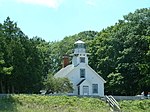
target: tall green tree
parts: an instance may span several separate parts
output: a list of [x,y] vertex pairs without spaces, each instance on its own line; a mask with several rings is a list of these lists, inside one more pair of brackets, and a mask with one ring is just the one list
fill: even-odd
[[35,93],[39,92],[41,84],[42,84],[42,63],[40,59],[40,55],[37,48],[35,47],[37,47],[34,41],[33,40],[28,38],[17,26],[17,24],[10,20],[9,16],[4,22],[2,26],[1,27],[1,32],[4,42],[3,40],[3,44],[1,44],[4,62],[6,67],[13,67],[13,69],[10,76],[6,76],[4,80],[3,78],[3,82],[5,82],[5,93],[13,93],[11,92],[20,93]]
[[[148,84],[149,80],[149,61],[148,62],[149,54],[149,45],[150,45],[149,41],[149,37],[150,33],[149,34],[150,18],[150,9],[139,9],[141,10],[137,10],[133,13],[129,13],[128,15],[124,16],[124,20],[121,20],[113,26],[107,28],[99,33],[97,38],[95,38],[93,42],[92,41],[90,51],[92,55],[91,61],[92,60],[96,60],[91,63],[91,64],[102,77],[104,77],[107,82],[106,85],[106,93],[109,94],[113,93],[116,94],[129,95],[133,95],[138,94],[144,90],[148,92],[150,85]],[[119,85],[121,86],[116,86]]]
[[8,48],[8,44],[6,43],[6,39],[4,35],[3,29],[3,25],[1,23],[0,26],[0,92],[2,93],[6,93],[4,92],[9,91],[9,86],[8,82],[11,76],[12,75],[10,75],[13,68],[10,64],[7,64],[5,59],[5,55],[7,51],[6,52],[6,48]]

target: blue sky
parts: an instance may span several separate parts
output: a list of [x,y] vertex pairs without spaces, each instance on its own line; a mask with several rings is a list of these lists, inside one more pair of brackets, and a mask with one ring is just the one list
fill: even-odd
[[34,36],[38,36],[48,41],[62,40],[65,36],[68,36],[76,34],[83,31],[93,30],[95,31],[99,31],[108,26],[114,25],[118,20],[123,18],[123,15],[127,15],[129,12],[133,12],[137,9],[150,7],[150,0],[0,0],[0,23],[4,23],[3,22],[8,16],[15,22],[16,22],[23,32],[31,38]]

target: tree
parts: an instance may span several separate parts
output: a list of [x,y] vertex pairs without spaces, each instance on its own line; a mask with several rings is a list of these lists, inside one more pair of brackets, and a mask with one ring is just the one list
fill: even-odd
[[33,40],[28,38],[17,26],[17,24],[10,20],[9,16],[4,22],[2,26],[1,27],[1,31],[0,31],[2,36],[1,36],[3,40],[1,45],[2,49],[1,50],[5,64],[6,67],[12,67],[13,69],[10,76],[6,75],[3,79],[5,90],[4,92],[7,93],[38,93],[41,87],[42,83],[42,75],[43,77],[42,70],[42,63],[40,57],[41,56],[34,41]]
[[124,16],[124,19],[119,21],[113,26],[108,27],[99,32],[91,31],[87,31],[81,32],[72,36],[65,37],[63,40],[59,41],[51,42],[47,42],[39,37],[35,37],[30,39],[17,27],[17,23],[11,21],[9,17],[5,20],[3,24],[0,24],[0,78],[1,88],[0,92],[11,93],[13,92],[18,93],[38,93],[41,88],[43,87],[42,83],[44,79],[45,87],[49,90],[50,88],[52,92],[57,92],[70,91],[65,89],[70,85],[67,79],[62,79],[60,78],[56,79],[50,75],[51,78],[46,78],[48,74],[54,75],[57,71],[61,69],[62,65],[61,64],[63,55],[67,54],[71,54],[74,47],[74,42],[80,39],[84,41],[87,45],[87,52],[90,53],[89,60],[89,65],[100,75],[106,80],[105,91],[106,94],[110,94],[112,93],[118,95],[133,95],[141,93],[143,91],[149,91],[150,85],[150,25],[150,8],[142,8],[144,9],[139,9],[134,12]]
[[12,70],[13,70],[13,67],[12,66],[8,66],[5,61],[4,58],[4,53],[5,53],[4,49],[7,44],[5,43],[5,39],[2,32],[2,24],[0,24],[0,93],[5,93],[7,86],[6,88],[6,84],[7,78],[10,78]]
[[54,93],[66,93],[67,91],[67,93],[73,90],[73,87],[68,78],[55,78],[53,75],[49,74],[47,78],[46,78],[44,82],[45,88],[48,92],[53,94]]
[[[107,82],[106,85],[106,90],[107,88],[106,94],[111,94],[111,91],[114,90],[114,94],[123,95],[133,95],[141,93],[143,90],[148,91],[150,86],[150,82],[148,85],[149,79],[148,80],[150,71],[148,70],[149,66],[149,53],[150,37],[149,39],[150,31],[150,9],[139,9],[141,10],[137,10],[133,13],[129,13],[128,15],[124,16],[124,20],[121,20],[113,26],[107,28],[98,33],[98,37],[94,39],[91,45],[90,52],[92,55],[91,61],[93,61],[91,66],[96,69],[97,72],[103,77],[104,77]],[[120,80],[124,87],[120,86],[120,87],[116,86],[120,84]]]

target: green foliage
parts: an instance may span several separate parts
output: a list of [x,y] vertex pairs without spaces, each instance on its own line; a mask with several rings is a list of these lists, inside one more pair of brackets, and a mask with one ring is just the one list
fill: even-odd
[[149,48],[150,42],[150,37],[149,39],[150,33],[150,9],[139,9],[141,10],[137,10],[133,13],[129,13],[128,15],[124,16],[124,20],[121,20],[113,26],[99,32],[97,38],[94,39],[90,46],[91,47],[89,51],[91,53],[91,57],[90,60],[93,61],[89,64],[107,81],[105,88],[106,86],[106,94],[129,95],[133,95],[141,93],[143,91],[149,91],[150,84],[149,82],[150,70],[149,72],[150,65],[149,56],[150,46]]
[[50,93],[56,93],[54,92],[59,93],[64,93],[68,92],[73,91],[73,87],[68,78],[57,78],[53,77],[50,73],[48,76],[43,83],[44,83],[45,87],[46,90]]
[[150,110],[150,106],[149,108],[150,102],[150,100],[138,100],[132,101],[128,100],[130,101],[121,101],[119,102],[121,107],[121,110],[127,112],[132,112],[130,111],[135,112],[149,112]]
[[110,91],[113,93],[111,94],[118,93],[118,94],[123,91],[120,90],[122,90],[121,87],[123,87],[123,78],[121,74],[119,73],[114,73],[116,74],[112,73],[107,76],[108,78],[108,83],[110,87],[111,85]]
[[[80,39],[84,41],[87,45],[87,52],[90,53],[89,60],[89,65],[100,75],[106,80],[105,89],[105,94],[124,95],[133,95],[141,93],[143,91],[149,91],[150,85],[150,21],[150,8],[144,8],[142,9],[138,9],[134,12],[124,16],[124,20],[120,20],[113,26],[111,26],[99,32],[91,31],[87,31],[81,32],[72,36],[65,37],[63,40],[59,41],[52,42],[48,42],[38,37],[34,37],[30,39],[18,28],[17,23],[11,21],[9,17],[5,20],[3,24],[0,23],[0,93],[38,93],[41,88],[44,88],[43,81],[47,76],[48,73],[54,75],[57,71],[61,69],[62,65],[61,63],[63,55],[67,55],[72,54],[74,46],[74,42]],[[49,80],[48,86],[52,89],[50,85],[55,85],[55,83],[51,84]]]
[[85,97],[81,98],[74,96],[68,97],[70,96],[50,96],[32,95],[25,95],[21,94],[23,95],[11,95],[11,97],[2,99],[0,99],[0,112],[20,112],[99,112],[99,111],[103,112],[107,112],[109,111],[109,107],[108,106],[105,102],[100,100],[101,99],[91,98],[87,98]]
[[[0,84],[0,92],[3,93],[25,93],[23,92],[30,93],[37,93],[41,88],[41,83],[42,79],[41,68],[42,64],[40,58],[40,54],[38,54],[38,49],[37,49],[35,44],[29,39],[28,38],[17,26],[17,24],[10,20],[9,16],[0,27],[0,41],[0,63],[0,77],[1,75]],[[12,74],[10,75],[5,75],[7,74]]]

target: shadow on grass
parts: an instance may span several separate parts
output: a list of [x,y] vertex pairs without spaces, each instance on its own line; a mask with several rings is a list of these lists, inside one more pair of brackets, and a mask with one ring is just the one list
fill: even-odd
[[17,101],[10,95],[4,95],[6,96],[0,97],[0,112],[19,112],[17,110],[17,106],[16,108]]

